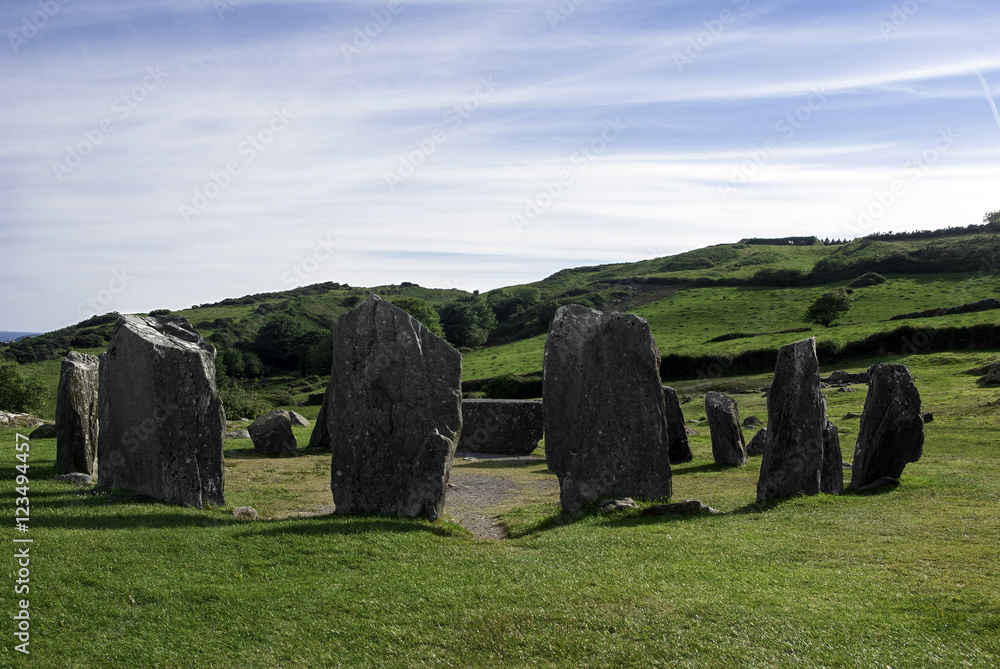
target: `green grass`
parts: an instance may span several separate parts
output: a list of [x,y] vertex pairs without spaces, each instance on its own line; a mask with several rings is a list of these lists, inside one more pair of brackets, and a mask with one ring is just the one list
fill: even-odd
[[[920,355],[907,359],[929,412],[924,458],[906,468],[900,488],[884,494],[812,497],[761,506],[753,504],[760,457],[740,469],[713,466],[706,428],[691,439],[696,460],[674,468],[674,499],[696,498],[724,512],[711,517],[649,518],[636,514],[563,516],[554,501],[513,509],[502,517],[514,539],[501,542],[477,541],[456,524],[369,517],[292,517],[293,512],[324,503],[328,458],[314,454],[279,461],[247,457],[239,443],[227,442],[227,507],[200,511],[165,505],[127,494],[98,493],[53,483],[54,440],[35,440],[31,448],[31,657],[13,654],[9,599],[2,666],[49,667],[593,666],[680,667],[989,667],[1000,663],[1000,561],[1000,439],[997,435],[1000,389],[978,386],[974,370],[1000,357],[1000,352]],[[849,460],[858,423],[841,417],[863,406],[864,385],[855,393],[828,392],[831,418],[840,425],[845,459]],[[0,428],[0,505],[9,520],[13,515],[14,431]],[[702,417],[704,384],[676,383],[688,419]],[[237,504],[251,504],[274,520],[237,523],[228,512]],[[764,400],[758,395],[739,395],[741,414],[766,418]],[[713,381],[714,387],[753,387],[770,381],[764,376]],[[522,475],[552,477],[542,466]],[[309,429],[297,429],[301,446]],[[855,372],[871,360],[846,367]]]
[[[854,290],[855,301],[847,315],[841,319],[844,324],[828,328],[806,322],[804,314],[810,302],[831,286],[797,288],[729,287],[693,288],[679,291],[667,298],[635,309],[635,313],[647,319],[661,354],[728,355],[750,349],[773,348],[811,336],[841,344],[905,325],[916,328],[961,326],[1000,322],[1000,312],[993,311],[883,323],[892,315],[959,305],[995,296],[1000,292],[1000,275],[962,274],[894,275],[885,284]],[[545,338],[541,336],[474,352],[463,357],[463,375],[465,379],[486,378],[505,372],[524,373],[541,370]],[[768,333],[808,326],[809,331],[801,333],[772,334],[712,343],[712,338],[731,333]],[[802,247],[786,249],[775,247],[784,251],[819,249],[824,247]]]

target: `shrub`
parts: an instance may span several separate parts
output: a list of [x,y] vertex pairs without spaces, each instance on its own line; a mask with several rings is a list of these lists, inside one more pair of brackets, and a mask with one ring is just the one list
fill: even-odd
[[853,299],[845,288],[837,288],[821,294],[807,309],[806,316],[811,321],[828,327],[838,318],[847,313]]
[[486,397],[497,399],[528,399],[542,396],[542,379],[538,377],[527,377],[509,373],[505,373],[488,380],[481,388]]
[[886,283],[886,278],[876,272],[867,272],[853,281],[847,286],[850,288],[861,288]]
[[226,411],[227,418],[232,419],[240,417],[247,417],[254,419],[270,411],[273,407],[269,401],[258,395],[256,389],[246,389],[241,383],[234,383],[231,387],[221,390],[220,395]]
[[28,412],[37,412],[42,410],[48,395],[47,390],[43,383],[32,377],[26,375],[16,362],[0,360],[0,409],[15,413]]

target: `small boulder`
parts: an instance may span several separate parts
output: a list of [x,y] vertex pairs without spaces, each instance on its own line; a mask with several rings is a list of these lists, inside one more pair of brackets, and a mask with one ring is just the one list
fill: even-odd
[[90,475],[79,472],[71,472],[73,473],[64,474],[55,477],[51,480],[78,485],[89,485],[93,484],[93,479]]
[[669,515],[712,514],[720,513],[719,511],[696,500],[688,499],[682,502],[650,506],[643,511],[644,515],[658,516]]
[[763,425],[759,418],[755,416],[749,416],[743,420],[743,427],[749,429],[756,429]]
[[233,517],[238,520],[243,520],[254,521],[259,520],[260,517],[258,512],[253,507],[247,506],[241,506],[233,509]]
[[636,509],[640,507],[638,505],[632,498],[626,497],[625,498],[609,499],[602,500],[600,503],[600,509],[602,513],[607,514],[627,509]]
[[309,427],[311,425],[310,421],[300,414],[294,411],[288,411],[290,421],[293,426]]
[[46,423],[34,429],[28,436],[29,440],[37,439],[50,438],[56,437],[56,428],[55,424]]
[[713,456],[716,464],[733,465],[746,465],[747,459],[745,443],[741,428],[741,423],[736,401],[717,392],[709,391],[705,397],[706,412],[711,436]]
[[297,448],[297,443],[291,428],[290,411],[277,409],[265,414],[250,424],[247,431],[254,444],[254,452],[259,455],[270,456],[295,456]]
[[231,431],[225,433],[225,439],[250,439],[251,437],[249,431],[245,429]]

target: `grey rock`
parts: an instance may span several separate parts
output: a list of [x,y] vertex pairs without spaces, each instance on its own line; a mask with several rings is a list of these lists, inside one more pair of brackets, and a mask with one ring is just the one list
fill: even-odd
[[979,379],[982,382],[992,384],[1000,383],[1000,363],[996,363],[990,367],[986,375]]
[[660,516],[667,515],[711,514],[719,513],[719,511],[700,502],[700,501],[688,499],[682,502],[667,504],[650,506],[643,511],[644,515]]
[[332,444],[331,489],[337,514],[364,513],[404,517],[425,516],[432,520],[440,517],[444,507],[446,486],[462,426],[461,391],[461,354],[401,309],[371,294],[362,304],[343,315],[333,327],[333,359],[330,387],[324,401],[326,422]]
[[843,384],[867,384],[869,379],[867,371],[854,374],[844,371],[834,371],[827,377],[821,380],[832,385]]
[[827,422],[823,436],[823,465],[820,489],[821,493],[838,495],[843,493],[843,466],[842,454],[839,441],[839,431],[836,425]]
[[332,396],[332,390],[331,388],[332,376],[323,395],[323,400],[314,426],[309,439],[308,449],[316,449],[329,452],[332,448],[331,434],[328,422],[327,410]]
[[250,424],[247,430],[253,442],[255,454],[282,457],[296,455],[297,443],[291,427],[290,411],[278,409],[266,413]]
[[706,412],[712,443],[713,460],[718,464],[731,465],[743,465],[747,463],[746,449],[737,404],[734,399],[710,390],[705,397]]
[[60,475],[53,478],[52,480],[67,483],[78,485],[90,485],[94,482],[92,476],[81,472],[71,472],[71,473]]
[[300,414],[294,411],[288,411],[290,421],[293,426],[309,427],[311,425],[310,421]]
[[763,455],[766,443],[768,428],[762,427],[747,444],[746,449],[748,455]]
[[71,351],[62,361],[56,399],[56,471],[60,473],[80,472],[92,475],[97,473],[98,465],[97,461],[99,432],[99,360],[97,356]]
[[226,424],[224,411],[215,382],[215,348],[203,341],[186,320],[178,316],[147,317],[126,315],[118,318],[107,352],[101,355],[100,378],[99,489],[123,488],[158,499],[187,506],[224,505],[223,441]]
[[600,509],[602,513],[607,514],[627,509],[635,509],[639,508],[638,504],[630,497],[605,499],[600,502]]
[[512,455],[528,455],[536,449],[543,435],[544,413],[542,402],[537,400],[475,399],[467,399],[462,402],[463,425],[458,451]]
[[902,364],[875,363],[869,370],[869,389],[862,415],[854,454],[851,487],[859,490],[884,477],[899,479],[906,464],[917,461],[921,457],[924,438],[924,425],[920,410],[921,402],[919,394],[908,369]]
[[44,423],[31,431],[28,436],[29,440],[38,439],[53,438],[57,435],[55,423]]
[[749,416],[743,420],[742,424],[744,428],[751,429],[756,429],[763,424],[758,417],[754,416]]
[[228,440],[233,439],[250,439],[251,437],[249,431],[245,429],[230,431],[225,433],[224,437]]
[[889,487],[894,488],[898,486],[900,482],[897,478],[886,476],[884,476],[872,482],[857,490],[857,492],[865,492],[884,487]]
[[824,432],[828,424],[825,398],[820,389],[820,379],[815,337],[781,347],[778,352],[774,380],[767,402],[768,414],[768,431],[757,489],[757,501],[800,495],[820,494],[824,464]]
[[845,393],[851,393],[855,392],[855,389],[851,387],[840,387],[839,389],[838,387],[838,392]]
[[668,450],[670,464],[677,464],[691,461],[693,457],[687,436],[696,432],[686,427],[680,404],[676,391],[668,386],[663,386],[668,438]]
[[260,516],[255,508],[248,506],[241,506],[233,509],[233,517],[238,520],[245,520],[254,521],[259,520]]
[[639,316],[597,311],[576,304],[560,307],[550,326],[544,352],[544,381],[545,447],[548,466],[559,478],[561,503],[564,510],[574,513],[585,503],[607,497],[670,498],[671,476],[663,389],[659,377],[660,356],[646,321]]
[[843,470],[848,470],[852,469],[852,464],[845,461],[844,460],[841,464],[842,471]]
[[846,420],[851,419],[855,419],[860,418],[862,414],[857,413],[853,412],[848,412],[842,417]]
[[921,414],[922,419],[925,424],[934,421],[934,417],[932,412],[926,412]]

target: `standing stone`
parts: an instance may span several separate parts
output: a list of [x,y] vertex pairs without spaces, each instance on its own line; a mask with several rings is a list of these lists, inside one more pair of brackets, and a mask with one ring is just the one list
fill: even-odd
[[748,455],[763,455],[766,443],[768,430],[766,426],[759,430],[747,444],[746,449]]
[[668,437],[668,449],[670,465],[692,461],[693,457],[688,440],[687,430],[685,428],[684,418],[676,391],[668,386],[663,386]]
[[463,425],[458,451],[511,455],[528,455],[536,449],[543,435],[543,406],[541,401],[534,400],[478,399],[467,399],[462,402]]
[[248,426],[248,430],[250,437],[253,442],[255,454],[280,457],[296,455],[297,443],[292,430],[290,411],[277,409],[267,413],[260,417]]
[[736,401],[731,398],[714,391],[708,391],[705,396],[706,414],[711,436],[713,457],[716,464],[733,465],[745,465],[748,461],[738,408]]
[[371,294],[362,304],[342,316],[333,328],[333,359],[330,390],[324,399],[325,418],[332,444],[331,488],[337,514],[364,513],[406,517],[423,515],[432,520],[439,518],[444,507],[446,486],[462,425],[461,392],[461,354],[401,309]]
[[839,432],[837,426],[827,421],[823,439],[824,445],[820,493],[839,495],[843,493],[843,465],[842,454],[839,441]]
[[824,460],[824,433],[828,424],[826,402],[820,387],[820,376],[815,337],[781,347],[778,352],[773,384],[767,400],[768,418],[768,430],[757,489],[757,500],[805,495],[814,495],[820,493]]
[[203,340],[185,318],[174,316],[150,317],[125,315],[118,319],[107,351],[101,356],[100,379],[100,419],[98,489],[123,488],[164,501],[197,507],[224,504],[223,441],[226,425],[224,411],[215,382],[215,348]]
[[551,323],[545,348],[543,399],[546,442],[545,447],[548,466],[559,477],[562,508],[573,513],[586,502],[611,497],[670,498],[671,476],[663,391],[659,374],[660,355],[644,318],[613,312],[603,313],[578,305],[561,306]]
[[56,471],[61,474],[79,472],[94,476],[97,472],[97,458],[99,427],[99,405],[98,401],[99,361],[97,356],[71,351],[62,361],[56,400]]
[[917,461],[921,457],[924,438],[924,424],[920,413],[921,400],[908,369],[902,364],[877,363],[868,369],[869,381],[869,390],[863,409],[853,460],[851,486],[856,489],[860,489],[884,477],[899,479],[906,464]]
[[325,451],[331,451],[331,438],[329,429],[327,424],[326,409],[327,404],[325,402],[321,408],[310,436],[308,447],[310,449],[319,449]]

